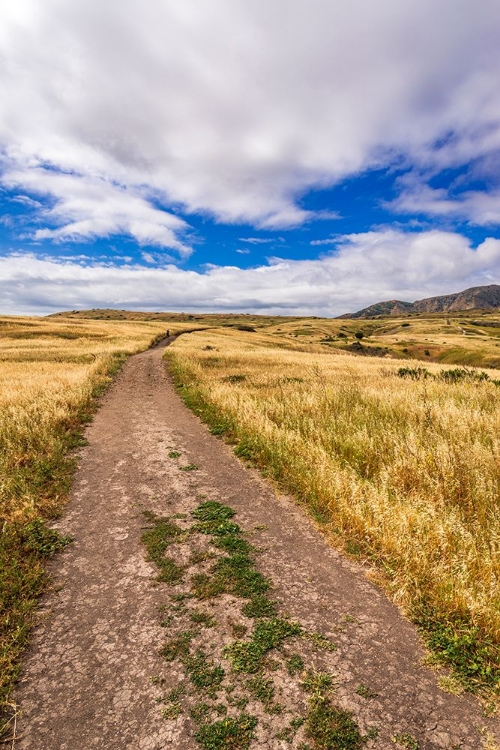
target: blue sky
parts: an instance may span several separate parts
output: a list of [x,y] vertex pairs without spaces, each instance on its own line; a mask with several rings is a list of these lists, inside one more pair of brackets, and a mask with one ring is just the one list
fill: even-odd
[[0,312],[42,314],[59,310],[92,307],[167,310],[271,312],[285,314],[337,315],[385,299],[415,299],[500,281],[500,6],[491,0],[384,0],[380,3],[315,0],[219,0],[176,3],[159,0],[103,3],[22,0],[0,6],[1,82],[4,100],[0,112]]

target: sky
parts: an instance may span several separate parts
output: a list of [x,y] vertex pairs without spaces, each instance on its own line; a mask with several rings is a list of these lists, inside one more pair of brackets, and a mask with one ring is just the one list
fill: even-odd
[[387,299],[413,300],[500,281],[500,2],[494,0],[158,0],[0,0],[0,314],[46,314],[63,310],[109,307],[122,309],[336,316]]

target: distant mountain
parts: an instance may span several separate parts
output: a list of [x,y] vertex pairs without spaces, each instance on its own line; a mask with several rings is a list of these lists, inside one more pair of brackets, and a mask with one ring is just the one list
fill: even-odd
[[370,318],[378,316],[398,316],[411,313],[424,313],[461,311],[477,309],[491,309],[500,308],[500,285],[493,285],[474,287],[457,293],[423,299],[410,303],[397,300],[393,300],[377,303],[352,314],[345,314],[337,317],[344,319],[363,318]]

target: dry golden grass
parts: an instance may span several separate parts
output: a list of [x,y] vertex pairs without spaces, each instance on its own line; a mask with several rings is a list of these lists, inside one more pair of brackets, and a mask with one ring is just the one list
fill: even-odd
[[227,433],[237,442],[236,453],[253,460],[309,506],[313,514],[339,544],[377,565],[374,576],[381,580],[392,596],[424,629],[437,658],[455,668],[465,686],[498,690],[500,626],[499,574],[500,516],[498,509],[500,482],[500,390],[495,383],[469,376],[451,384],[440,377],[443,366],[428,364],[429,377],[418,380],[397,376],[401,364],[414,368],[416,364],[381,358],[352,356],[273,334],[205,331],[178,338],[168,355],[185,400],[205,417],[216,433]]
[[20,480],[20,475],[30,475],[36,463],[48,460],[61,440],[63,432],[74,427],[80,410],[86,410],[95,389],[103,386],[108,380],[108,372],[126,355],[147,347],[154,338],[165,331],[164,323],[111,322],[67,321],[63,319],[23,318],[5,318],[0,318],[0,468],[0,511],[4,519],[26,519],[32,514],[51,509],[55,498],[45,499],[40,494],[40,486]]
[[488,367],[500,367],[500,316],[498,312],[480,311],[458,313],[415,316],[378,318],[373,320],[359,319],[334,319],[306,318],[296,321],[284,319],[277,324],[273,324],[268,330],[278,336],[308,344],[321,343],[323,348],[344,350],[360,344],[354,335],[361,333],[363,337],[361,341],[365,354],[386,355],[399,358],[413,358],[425,361]]

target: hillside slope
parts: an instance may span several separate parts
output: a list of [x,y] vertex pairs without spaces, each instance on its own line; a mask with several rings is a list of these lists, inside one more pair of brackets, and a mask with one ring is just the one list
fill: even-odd
[[460,311],[478,309],[495,309],[500,307],[500,285],[493,284],[486,286],[473,287],[457,293],[427,298],[410,303],[398,300],[391,300],[374,304],[357,312],[341,315],[340,318],[369,318],[381,315],[386,316],[399,316],[403,314],[445,312]]

